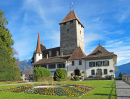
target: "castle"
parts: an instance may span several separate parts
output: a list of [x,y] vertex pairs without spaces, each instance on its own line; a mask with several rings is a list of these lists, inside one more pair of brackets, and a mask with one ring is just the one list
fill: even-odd
[[51,76],[54,76],[54,72],[55,72],[57,68],[66,69],[67,71],[67,75],[68,77],[71,76],[71,72],[72,73],[79,76],[82,71],[83,71],[86,73],[83,75],[88,76],[93,76],[95,77],[96,75],[100,76],[111,75],[115,75],[115,67],[114,67],[116,63],[117,57],[113,52],[109,52],[103,47],[99,44],[95,50],[93,52],[86,56],[85,54],[84,39],[84,27],[78,18],[74,11],[70,11],[64,19],[59,23],[60,27],[60,47],[59,47],[48,49],[47,50],[43,43],[40,44],[40,36],[38,32],[38,37],[37,46],[36,50],[33,55],[34,62],[32,65],[35,67],[44,67],[50,70],[51,72]]

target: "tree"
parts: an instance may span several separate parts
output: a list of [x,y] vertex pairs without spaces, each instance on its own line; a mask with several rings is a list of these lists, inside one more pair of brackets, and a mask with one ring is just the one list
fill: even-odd
[[120,72],[118,76],[118,77],[122,77],[123,76],[121,72]]
[[6,19],[4,15],[4,12],[0,10],[0,72],[1,70],[0,75],[0,81],[15,80],[19,80],[20,78],[20,71],[18,67],[18,66],[15,65],[16,60],[13,56],[13,50],[12,46],[14,43],[14,42],[11,38],[12,36],[9,30],[8,29],[7,27],[6,29],[6,25],[8,25],[8,21]]

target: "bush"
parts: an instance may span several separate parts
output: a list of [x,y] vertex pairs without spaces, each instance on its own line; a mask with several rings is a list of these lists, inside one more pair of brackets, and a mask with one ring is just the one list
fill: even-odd
[[121,77],[123,76],[121,72],[120,72],[118,76],[119,77],[123,78]]
[[38,80],[39,79],[43,77],[49,77],[51,74],[51,72],[47,69],[43,67],[35,67],[34,70],[34,79]]
[[110,75],[106,75],[105,78],[110,79],[111,79],[111,76]]
[[93,76],[89,76],[89,78],[93,78]]
[[115,77],[115,80],[122,80],[122,77]]
[[65,81],[67,78],[67,71],[64,69],[57,69],[54,74],[54,80],[59,81]]
[[83,74],[86,72],[82,71]]
[[71,73],[71,77],[72,76],[75,74]]
[[79,81],[80,80],[79,76],[75,76],[74,79],[75,81]]
[[81,76],[81,73],[79,73],[79,76]]

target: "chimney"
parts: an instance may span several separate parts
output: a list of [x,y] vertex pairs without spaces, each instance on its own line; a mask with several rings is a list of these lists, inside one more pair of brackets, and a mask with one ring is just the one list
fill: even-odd
[[47,60],[48,58],[48,53],[47,55]]
[[61,56],[63,57],[63,52],[61,52]]
[[59,56],[59,51],[56,51],[56,56]]

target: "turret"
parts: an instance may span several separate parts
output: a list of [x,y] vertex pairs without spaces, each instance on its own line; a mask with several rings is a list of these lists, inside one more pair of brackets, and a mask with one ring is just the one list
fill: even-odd
[[38,34],[37,47],[35,52],[34,53],[34,63],[42,59],[42,53],[40,43],[40,34],[38,32]]

